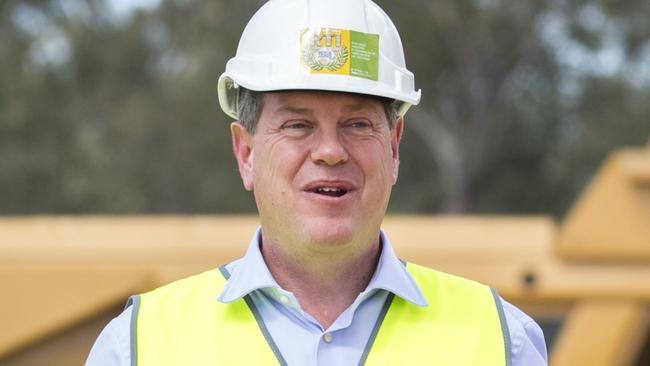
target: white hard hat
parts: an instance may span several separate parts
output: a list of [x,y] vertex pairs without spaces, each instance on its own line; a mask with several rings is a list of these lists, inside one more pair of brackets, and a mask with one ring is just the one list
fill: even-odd
[[235,57],[228,61],[225,72],[219,77],[218,88],[220,106],[227,115],[237,119],[237,102],[239,86],[255,91],[298,90],[321,90],[350,92],[385,97],[403,102],[397,111],[401,117],[411,105],[419,104],[421,91],[414,88],[414,76],[406,67],[402,45],[398,32],[391,20],[381,8],[370,0],[270,0],[256,12],[243,31]]

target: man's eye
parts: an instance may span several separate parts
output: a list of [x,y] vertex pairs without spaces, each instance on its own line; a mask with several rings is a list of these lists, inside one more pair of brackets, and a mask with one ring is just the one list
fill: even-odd
[[302,129],[309,128],[309,126],[307,123],[298,121],[294,121],[296,122],[291,122],[284,125],[283,128],[286,129]]
[[349,122],[347,126],[351,128],[357,129],[361,129],[368,128],[372,127],[372,126],[369,122],[361,120],[359,120],[355,121]]
[[313,130],[313,125],[306,121],[290,121],[282,125],[281,129],[286,135],[291,136],[299,137],[300,136],[305,136],[309,134]]

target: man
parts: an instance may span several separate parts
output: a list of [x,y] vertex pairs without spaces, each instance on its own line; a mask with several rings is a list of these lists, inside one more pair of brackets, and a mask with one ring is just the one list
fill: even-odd
[[176,282],[130,300],[128,308],[105,328],[93,348],[86,365],[205,365],[228,364],[259,365],[546,365],[546,351],[541,331],[534,321],[481,284],[399,261],[387,237],[380,229],[399,166],[399,147],[407,109],[420,101],[420,91],[415,91],[413,75],[406,69],[401,43],[393,23],[377,5],[368,0],[270,0],[253,16],[243,33],[236,56],[230,60],[219,82],[219,101],[225,112],[239,121],[231,124],[232,144],[244,187],[254,193],[261,224],[243,258],[214,270]]

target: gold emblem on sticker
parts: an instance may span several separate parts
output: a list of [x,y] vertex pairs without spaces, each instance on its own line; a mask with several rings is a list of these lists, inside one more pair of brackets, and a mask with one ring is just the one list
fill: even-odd
[[302,32],[301,37],[301,44],[302,50],[301,61],[303,68],[307,69],[310,73],[331,74],[349,74],[349,31],[329,28],[322,28],[318,29],[307,29]]

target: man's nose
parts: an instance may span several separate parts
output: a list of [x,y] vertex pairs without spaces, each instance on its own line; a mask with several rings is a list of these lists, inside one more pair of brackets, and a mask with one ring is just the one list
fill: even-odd
[[324,128],[319,131],[318,136],[311,151],[311,160],[317,164],[324,164],[329,166],[333,166],[341,164],[347,161],[349,156],[346,148],[341,140],[337,128]]

